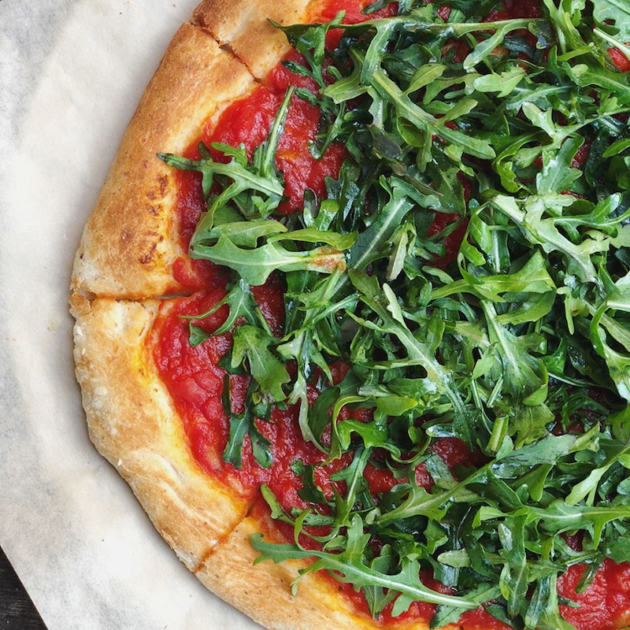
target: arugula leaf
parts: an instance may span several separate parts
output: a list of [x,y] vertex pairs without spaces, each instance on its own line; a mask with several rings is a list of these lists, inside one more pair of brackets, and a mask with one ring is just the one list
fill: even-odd
[[281,181],[277,178],[273,179],[258,173],[246,166],[236,159],[227,164],[215,162],[208,151],[206,158],[199,161],[191,160],[170,154],[159,154],[160,158],[167,164],[181,170],[196,171],[202,174],[205,197],[209,197],[215,178],[222,176],[232,179],[232,183],[219,195],[212,199],[207,214],[211,217],[218,212],[232,200],[247,191],[251,191],[258,194],[252,198],[261,216],[267,216],[276,209],[282,199],[284,188]]
[[556,464],[560,458],[569,454],[577,439],[572,435],[556,436],[551,435],[536,443],[525,446],[497,460],[491,467],[493,471],[499,478],[507,479],[520,477],[532,467],[544,464]]
[[[461,609],[452,606],[440,605],[431,620],[430,627],[432,630],[441,628],[450,624],[457,623],[461,616]],[[499,589],[495,586],[487,583],[481,583],[478,587],[474,588],[466,593],[466,597],[475,602],[480,606],[498,597],[500,593]]]
[[213,220],[212,225],[207,225],[210,215],[206,213],[202,218],[199,224],[194,237],[195,247],[199,244],[210,245],[214,243],[222,236],[230,239],[235,245],[250,248],[254,248],[258,245],[259,239],[268,237],[286,232],[286,228],[281,223],[271,220],[256,220],[220,223],[218,226]]
[[242,325],[235,328],[233,337],[234,341],[231,364],[233,369],[238,366],[247,358],[249,363],[249,371],[254,379],[258,384],[263,395],[268,400],[279,402],[286,398],[281,387],[290,381],[290,377],[285,367],[269,349],[278,342],[272,336],[259,328],[249,325]]
[[[200,161],[191,160],[171,154],[157,154],[165,163],[181,170],[201,172],[204,198],[208,201],[208,210],[191,241],[191,251],[194,251],[199,239],[203,240],[207,232],[212,231],[214,216],[230,208],[229,203],[234,202],[247,217],[266,217],[276,210],[283,197],[284,189],[283,181],[275,167],[275,157],[279,141],[295,90],[292,86],[287,91],[284,99],[276,115],[267,140],[256,149],[252,165],[248,165],[245,151],[216,143],[213,148],[233,158],[229,164],[223,164],[215,161],[207,147],[201,142],[198,148],[202,157]],[[212,188],[217,178],[232,182],[218,195],[212,196]]]
[[259,432],[251,415],[247,411],[239,416],[232,416],[230,420],[230,429],[228,442],[223,454],[223,460],[238,469],[242,469],[242,454],[243,442],[245,435],[249,435],[251,440],[253,454],[258,464],[264,468],[269,468],[272,463],[272,458],[269,441]]
[[251,419],[247,413],[239,417],[234,417],[230,419],[230,430],[228,442],[223,454],[223,460],[227,463],[231,464],[238,469],[242,469],[242,449],[244,437],[248,433],[251,426]]
[[307,251],[291,251],[274,241],[253,249],[238,247],[228,236],[221,236],[215,245],[211,246],[197,245],[191,252],[191,258],[208,260],[236,271],[245,282],[254,286],[264,285],[271,273],[277,270],[285,272],[303,270],[315,271],[321,273],[331,273],[337,269],[344,270],[346,265],[343,253],[339,250],[329,247],[322,247]]
[[396,108],[398,115],[411,123],[427,134],[436,134],[474,156],[483,159],[493,159],[496,154],[488,142],[484,140],[468,136],[458,130],[452,130],[417,105],[413,103],[409,97],[404,95],[400,88],[381,71],[376,71],[374,75],[373,83],[375,88],[382,97],[391,101]]
[[607,523],[619,519],[628,519],[630,515],[630,506],[608,507],[570,506],[563,501],[557,500],[543,510],[539,508],[529,508],[529,513],[540,518],[542,529],[550,534],[554,534],[581,529],[590,524],[594,528],[593,537],[593,544],[598,547],[604,527]]
[[381,254],[383,249],[398,226],[407,214],[413,207],[413,201],[408,195],[408,189],[399,179],[393,179],[389,203],[384,205],[376,220],[364,231],[358,236],[348,255],[348,268],[362,271]]
[[190,332],[189,341],[191,347],[196,347],[200,345],[212,336],[204,331],[200,327],[195,326],[191,323],[189,327],[189,334]]
[[[345,551],[339,554],[334,554],[312,550],[306,550],[297,545],[284,545],[265,543],[261,534],[255,534],[252,538],[252,545],[261,555],[256,559],[256,564],[269,559],[276,563],[289,559],[294,560],[316,558],[315,562],[307,568],[300,570],[300,577],[317,570],[324,569],[340,573],[339,579],[360,586],[373,586],[391,589],[408,597],[413,601],[419,601],[456,606],[462,609],[472,609],[478,607],[474,601],[439,593],[424,586],[418,577],[417,562],[408,562],[398,574],[392,575],[383,574],[361,562],[361,555],[370,536],[363,534],[361,520],[355,516],[347,533],[348,541]],[[293,583],[294,592],[300,578]]]
[[[267,324],[250,290],[250,286],[244,280],[238,280],[227,295],[211,309],[203,314],[191,316],[182,316],[182,319],[191,320],[190,329],[190,342],[193,347],[198,345],[210,337],[223,334],[232,330],[238,320],[243,319],[251,325],[258,324],[267,329]],[[211,316],[225,305],[229,306],[229,314],[224,323],[211,335],[205,333],[198,327],[193,325],[191,321],[200,321]]]
[[618,36],[620,40],[625,42],[630,40],[630,8],[621,0],[593,0],[594,10],[594,17],[601,23],[611,20],[615,23],[615,27],[619,30]]
[[[260,466],[268,469],[272,464],[271,444],[258,430],[255,419],[251,413],[249,404],[242,414],[235,415],[232,406],[230,377],[226,375],[224,391],[222,399],[224,411],[229,418],[230,425],[228,441],[223,453],[223,460],[239,470],[242,468],[242,452],[245,436],[249,435],[251,442],[253,455]],[[251,400],[253,389],[250,385],[247,395],[248,401]]]
[[530,580],[525,547],[525,525],[526,521],[524,517],[509,518],[499,526],[498,534],[503,548],[500,552],[507,562],[504,566],[500,578],[499,585],[502,596],[506,599],[508,616],[514,617],[519,613],[526,598]]
[[465,418],[469,416],[463,401],[458,393],[450,385],[451,377],[444,369],[431,355],[429,348],[417,339],[406,326],[400,308],[387,284],[383,288],[383,294],[377,282],[356,270],[350,270],[349,275],[351,281],[355,287],[361,294],[362,301],[377,314],[387,328],[371,325],[371,327],[381,332],[390,332],[396,336],[407,352],[407,357],[400,361],[395,360],[380,364],[383,369],[393,368],[402,365],[420,365],[427,371],[427,375],[437,390],[444,394],[452,404],[454,412],[461,418]]
[[473,81],[472,85],[474,89],[484,93],[496,93],[500,97],[505,97],[511,94],[526,76],[524,68],[516,68],[496,75],[487,75],[481,76]]

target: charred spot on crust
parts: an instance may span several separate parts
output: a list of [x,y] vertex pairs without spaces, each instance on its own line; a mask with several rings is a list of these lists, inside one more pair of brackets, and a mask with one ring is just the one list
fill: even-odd
[[155,254],[157,247],[157,243],[154,243],[146,254],[143,255],[138,261],[143,265],[148,265],[154,260]]
[[157,217],[160,216],[161,212],[162,212],[163,206],[160,204],[155,205],[147,204],[145,207],[146,211],[153,216]]
[[158,180],[160,195],[163,197],[167,195],[169,183],[169,178],[166,176],[159,176]]

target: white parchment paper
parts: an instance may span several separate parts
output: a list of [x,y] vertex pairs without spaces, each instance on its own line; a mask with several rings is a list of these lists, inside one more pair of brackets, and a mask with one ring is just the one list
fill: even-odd
[[73,376],[71,321],[67,308],[69,276],[73,257],[82,231],[129,120],[173,33],[190,15],[197,0],[0,0],[0,542],[24,583],[50,630],[152,630],[251,629],[257,626],[204,589],[157,534],[128,488],[88,441],[78,389]]

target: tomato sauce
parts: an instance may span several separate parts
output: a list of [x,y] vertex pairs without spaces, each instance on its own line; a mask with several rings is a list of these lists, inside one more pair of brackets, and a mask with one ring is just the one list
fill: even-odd
[[579,604],[577,608],[564,605],[560,605],[562,616],[579,630],[613,630],[620,627],[618,622],[622,616],[628,614],[630,595],[630,563],[617,564],[607,559],[601,566],[589,588],[584,593],[577,593],[576,589],[586,568],[582,565],[573,566],[559,579],[558,586],[559,594]]
[[[245,496],[252,496],[262,483],[269,485],[288,511],[293,507],[305,508],[306,504],[297,494],[302,487],[301,480],[290,467],[298,460],[306,464],[320,464],[327,457],[313,445],[303,440],[297,420],[297,409],[294,405],[286,410],[273,409],[270,421],[257,420],[256,425],[260,432],[271,444],[273,464],[269,469],[261,468],[254,458],[249,437],[245,437],[240,470],[224,462],[222,455],[229,438],[229,420],[221,403],[225,379],[229,377],[233,411],[237,414],[243,412],[249,380],[247,376],[229,375],[218,364],[232,346],[231,333],[212,337],[197,347],[190,346],[188,322],[180,316],[197,315],[213,308],[225,295],[224,287],[216,288],[163,306],[154,330],[159,340],[154,346],[154,356],[162,379],[166,385],[185,424],[185,429],[195,456],[206,471],[232,487]],[[272,327],[276,327],[285,314],[281,286],[273,276],[265,286],[254,289],[256,299]],[[325,468],[318,468],[317,482],[332,494],[330,475],[350,463],[347,456]],[[228,314],[228,307],[222,307],[214,315],[193,323],[207,333],[212,333],[224,322]]]
[[[298,422],[298,406],[290,406],[285,410],[274,408],[268,420],[255,419],[257,429],[269,441],[274,463],[266,470],[255,461],[249,436],[245,436],[240,469],[223,461],[223,453],[228,442],[230,421],[223,407],[222,396],[225,380],[229,378],[233,414],[243,412],[249,380],[245,375],[231,375],[219,364],[231,350],[232,333],[211,337],[195,348],[190,345],[188,322],[180,317],[201,314],[214,307],[225,295],[229,272],[209,262],[183,258],[175,262],[173,273],[179,283],[197,294],[163,305],[153,331],[155,362],[182,419],[194,456],[206,472],[253,501],[252,513],[268,526],[270,537],[279,541],[292,539],[292,528],[277,521],[270,525],[269,510],[257,489],[267,483],[286,511],[310,507],[300,494],[304,484],[296,471],[296,462],[315,465],[315,482],[329,499],[334,489],[345,493],[344,483],[332,481],[330,476],[352,463],[351,452],[323,467],[326,456],[302,437]],[[326,195],[326,177],[336,178],[348,153],[341,144],[333,144],[320,162],[312,157],[308,147],[316,137],[320,115],[319,109],[294,96],[277,152],[276,165],[285,177],[285,198],[277,212],[287,215],[302,208],[305,189],[312,189],[320,198]],[[203,141],[207,146],[219,142],[235,146],[243,145],[249,156],[265,140],[288,86],[293,85],[317,92],[314,82],[279,65],[250,95],[230,105],[221,115],[217,124],[209,122],[186,152],[188,158],[199,159],[198,142]],[[627,610],[630,599],[630,567],[605,561],[590,589],[580,595],[574,592],[584,567],[573,567],[560,579],[559,593],[580,603],[582,608],[561,607],[563,615],[580,630],[610,630],[614,620]],[[187,249],[204,207],[200,174],[179,171],[177,210],[182,247]],[[271,330],[281,333],[284,316],[284,288],[278,278],[272,275],[266,285],[252,289]],[[324,0],[310,18],[311,22],[332,20],[340,10],[346,10],[345,23],[356,23],[372,17],[392,15],[397,8],[392,4],[371,17],[360,12],[370,0]],[[435,441],[431,447],[457,476],[457,466],[484,463],[459,440],[447,438]],[[397,478],[390,469],[372,460],[363,474],[375,496],[407,480]],[[495,10],[489,18],[495,20],[540,16],[538,0],[505,0],[501,10]],[[468,630],[503,630],[508,627],[481,608],[464,613],[460,625]],[[466,227],[464,222],[445,240],[446,256],[432,263],[443,267],[455,261]],[[435,605],[415,602],[399,620],[428,622],[435,612]],[[370,615],[363,594],[355,592],[352,586],[334,581],[335,588],[355,604],[357,611]],[[210,317],[193,323],[207,333],[215,332],[229,314],[225,306]],[[429,235],[437,235],[458,217],[438,213]],[[421,572],[421,581],[433,590],[450,594],[453,590],[437,582],[428,571]],[[416,484],[428,489],[434,484],[423,464],[415,469]],[[343,410],[340,418],[352,417],[365,422],[371,420],[371,410]],[[327,46],[336,47],[343,33],[339,30],[329,32]],[[333,365],[334,383],[342,379],[349,366]],[[319,394],[314,378],[309,388],[309,404],[313,404]],[[385,626],[393,622],[390,604],[380,619]],[[466,202],[473,194],[469,182],[462,176]],[[575,160],[585,162],[590,147],[585,144]],[[317,543],[303,536],[301,543],[315,549]],[[443,6],[439,16],[447,20],[451,10]],[[220,152],[211,149],[215,160],[227,161]],[[300,56],[293,50],[286,59],[299,62]],[[313,528],[309,533],[322,536],[327,531]],[[613,51],[612,58],[622,68]],[[380,541],[372,540],[374,550]]]

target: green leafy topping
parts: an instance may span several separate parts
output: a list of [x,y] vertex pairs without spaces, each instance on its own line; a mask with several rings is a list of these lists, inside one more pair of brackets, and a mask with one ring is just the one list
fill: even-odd
[[626,42],[630,39],[630,7],[622,0],[593,0],[594,8],[594,16],[601,24],[609,20],[613,21],[618,34],[619,41]]
[[[255,535],[252,540],[253,547],[262,554],[255,563],[269,559],[277,562],[289,559],[316,558],[317,560],[306,569],[300,571],[301,576],[323,569],[341,573],[339,580],[361,586],[372,586],[397,591],[410,600],[422,600],[432,603],[450,605],[463,610],[477,608],[476,602],[462,598],[455,597],[430,590],[421,583],[419,577],[419,564],[411,560],[398,574],[386,576],[362,563],[364,551],[369,539],[369,534],[364,534],[361,519],[355,515],[348,530],[347,543],[344,552],[332,554],[324,552],[308,551],[297,545],[277,545],[264,542],[260,534]],[[297,580],[294,584],[294,592],[297,584]]]
[[249,435],[254,457],[260,466],[264,468],[269,468],[273,461],[269,442],[260,432],[256,425],[256,421],[251,411],[254,388],[250,387],[247,398],[247,404],[243,412],[237,415],[232,408],[231,393],[231,383],[228,375],[226,381],[223,399],[224,410],[230,419],[230,425],[229,438],[223,454],[224,461],[232,465],[237,469],[242,469],[242,452],[245,436]]
[[[405,0],[394,16],[343,26],[343,13],[329,24],[280,26],[302,58],[284,64],[314,87],[288,91],[265,141],[249,160],[244,147],[212,146],[231,161],[217,162],[208,148],[200,146],[200,161],[162,155],[173,167],[200,172],[207,206],[191,242],[190,255],[230,268],[233,277],[226,297],[209,312],[190,317],[190,344],[201,345],[211,336],[201,322],[225,307],[228,319],[213,334],[233,333],[233,347],[221,364],[227,371],[251,376],[243,413],[232,410],[228,376],[223,403],[231,424],[224,460],[239,469],[247,441],[259,466],[272,467],[271,446],[261,432],[273,406],[295,405],[302,436],[322,452],[320,465],[298,460],[291,465],[308,510],[289,509],[272,493],[273,482],[261,489],[274,518],[294,526],[293,544],[272,544],[258,535],[251,540],[262,561],[308,560],[299,577],[322,569],[361,592],[376,619],[388,608],[399,617],[416,601],[437,605],[431,628],[457,623],[462,613],[479,607],[514,629],[573,630],[561,614],[557,580],[573,564],[587,565],[579,589],[587,589],[605,558],[621,562],[630,560],[630,130],[630,75],[619,72],[609,53],[610,47],[630,56],[630,9],[620,0],[542,0],[540,17],[486,22],[496,0],[454,0],[432,4]],[[276,169],[275,156],[291,100],[301,98],[321,109],[319,130],[308,150],[319,161],[334,143],[343,143],[349,155],[337,179],[328,179],[325,199],[306,190],[302,212],[288,217],[278,211],[284,195],[283,174]],[[251,292],[273,274],[286,286],[283,330],[271,330]],[[459,467],[440,449],[463,443],[473,454]],[[390,477],[389,489],[370,488],[368,467]],[[420,579],[426,570],[451,590],[448,595],[429,588]],[[326,50],[327,33],[344,30],[337,49]],[[318,467],[339,466],[324,489]],[[350,368],[340,382],[332,378],[340,361]],[[565,537],[579,533],[582,548],[572,549]],[[390,3],[378,0],[365,11],[367,16]]]
[[[245,321],[250,324],[261,326],[268,330],[267,323],[258,306],[253,296],[249,285],[244,280],[240,279],[234,285],[225,297],[211,309],[203,314],[191,316],[182,316],[182,319],[191,320],[190,327],[190,343],[193,348],[212,336],[220,335],[232,330],[237,322]],[[224,323],[211,334],[206,333],[192,323],[194,321],[201,321],[213,315],[224,306],[229,306],[229,313]]]
[[234,331],[234,343],[232,354],[231,368],[237,368],[247,357],[248,363],[248,371],[259,385],[262,395],[268,400],[278,402],[285,399],[282,386],[290,381],[290,377],[284,366],[270,350],[270,346],[275,345],[275,339],[267,332],[251,325],[240,325]]

